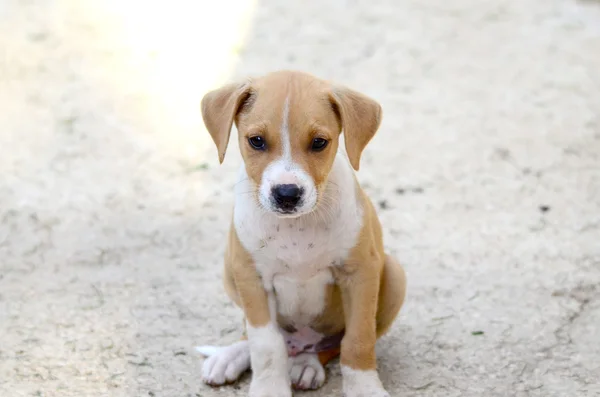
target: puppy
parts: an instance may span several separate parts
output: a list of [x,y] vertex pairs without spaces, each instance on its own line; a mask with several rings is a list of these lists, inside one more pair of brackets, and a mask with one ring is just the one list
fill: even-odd
[[[293,395],[291,389],[316,389],[323,385],[325,378],[324,364],[340,355],[344,396],[349,397],[388,397],[376,371],[375,341],[388,330],[403,304],[406,284],[404,269],[384,251],[381,226],[372,203],[360,187],[353,171],[358,170],[362,151],[377,131],[381,118],[381,106],[372,99],[350,89],[338,86],[301,72],[279,71],[243,83],[227,85],[205,95],[201,105],[203,120],[217,148],[220,162],[224,159],[232,127],[235,121],[243,162],[235,188],[235,204],[225,257],[224,283],[227,294],[245,313],[245,331],[242,340],[227,347],[197,347],[207,358],[203,366],[203,378],[206,383],[216,386],[234,381],[251,366],[253,372],[250,390],[251,397],[285,397]],[[343,130],[346,154],[337,150]]]

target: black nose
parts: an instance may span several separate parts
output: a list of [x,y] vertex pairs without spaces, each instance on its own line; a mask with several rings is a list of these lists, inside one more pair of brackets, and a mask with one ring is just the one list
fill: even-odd
[[298,186],[294,184],[281,184],[283,185],[278,185],[272,188],[272,195],[275,202],[279,208],[286,210],[290,210],[296,207],[303,193],[303,189]]

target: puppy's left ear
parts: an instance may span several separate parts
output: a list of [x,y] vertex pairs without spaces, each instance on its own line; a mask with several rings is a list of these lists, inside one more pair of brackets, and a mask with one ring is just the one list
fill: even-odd
[[344,137],[346,149],[351,164],[355,171],[359,169],[361,155],[363,150],[376,133],[380,125],[382,116],[382,110],[380,105],[374,100],[360,93],[344,87],[334,87],[331,96],[332,104],[340,119]]
[[218,150],[219,162],[223,162],[225,154],[227,148],[234,119],[243,103],[251,96],[250,83],[238,84],[229,84],[221,88],[208,92],[203,98],[201,102],[201,110],[204,123],[214,142]]

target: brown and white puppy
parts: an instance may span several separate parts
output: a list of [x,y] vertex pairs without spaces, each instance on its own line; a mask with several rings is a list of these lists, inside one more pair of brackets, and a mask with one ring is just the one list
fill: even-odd
[[[372,203],[357,183],[353,169],[358,170],[361,153],[378,129],[381,118],[381,107],[374,100],[347,88],[336,86],[305,73],[281,71],[243,83],[228,85],[207,94],[202,101],[202,113],[205,124],[217,147],[220,161],[223,161],[233,123],[237,126],[243,162],[235,188],[235,206],[225,258],[224,284],[227,294],[244,311],[246,332],[241,341],[226,347],[202,346],[197,349],[207,357],[203,367],[203,379],[208,384],[219,385],[234,381],[251,366],[253,374],[250,390],[251,397],[291,397],[291,386],[300,389],[316,389],[325,382],[324,364],[341,353],[344,396],[349,397],[389,396],[382,386],[376,368],[375,343],[396,318],[405,297],[405,275],[401,266],[384,252],[381,227]],[[338,149],[339,138],[343,130],[347,156]]]

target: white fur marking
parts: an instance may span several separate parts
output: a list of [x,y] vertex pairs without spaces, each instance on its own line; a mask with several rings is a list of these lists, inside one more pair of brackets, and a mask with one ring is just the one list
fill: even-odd
[[363,210],[357,198],[356,186],[353,172],[346,158],[338,154],[328,178],[327,184],[320,193],[321,199],[312,212],[293,218],[284,218],[274,213],[266,212],[264,206],[257,203],[253,196],[247,194],[252,188],[244,167],[240,168],[239,181],[236,185],[236,194],[234,212],[234,225],[243,246],[252,256],[267,290],[276,292],[276,307],[279,313],[284,313],[293,320],[296,326],[310,325],[310,321],[323,311],[325,300],[325,289],[328,283],[334,282],[330,269],[343,263],[350,251],[356,244],[363,222]]
[[[217,386],[237,380],[241,374],[250,368],[250,351],[248,341],[241,341],[225,347],[211,346],[199,346],[195,348],[201,354],[207,357],[203,365],[202,376],[204,382],[213,386]],[[324,368],[320,362],[317,354],[311,353],[306,353],[293,357],[289,357],[287,365],[287,370],[291,379],[291,383],[297,388],[306,390],[311,389],[317,389],[323,385],[326,377]]]
[[274,324],[270,323],[263,327],[253,327],[247,323],[248,337],[250,348],[251,365],[253,373],[252,380],[250,387],[250,396],[256,396],[291,397],[290,379],[287,369],[287,350],[282,336]]
[[226,347],[204,346],[200,346],[195,349],[207,357],[203,364],[202,375],[203,381],[208,384],[213,386],[217,386],[237,380],[242,373],[249,369],[250,365],[250,354],[248,341],[240,341]]
[[291,157],[285,155],[268,165],[263,172],[261,184],[259,191],[260,202],[263,208],[271,211],[275,211],[271,198],[271,190],[273,186],[284,184],[295,184],[302,188],[304,192],[302,199],[302,203],[293,214],[283,216],[286,217],[295,217],[312,211],[317,201],[317,191],[313,179],[298,165],[291,160]]
[[298,216],[313,210],[317,200],[316,188],[313,180],[309,174],[299,165],[293,161],[292,156],[289,122],[289,107],[290,99],[287,97],[284,104],[280,132],[282,151],[281,157],[267,166],[263,172],[261,184],[259,192],[260,201],[264,209],[272,211],[276,210],[271,199],[271,190],[274,186],[284,184],[294,184],[303,189],[304,193],[302,199],[302,203],[290,217]]
[[295,316],[295,320],[296,324],[309,324],[311,320],[320,314],[324,310],[326,295],[326,285],[334,282],[334,280],[330,271],[326,270],[314,274],[311,278],[304,280],[300,280],[296,277],[291,277],[284,275],[275,275],[273,279],[273,287],[277,294],[278,300],[278,312],[283,315],[288,317]]
[[214,355],[222,349],[222,347],[205,345],[203,346],[197,346],[195,349],[202,355],[206,357],[209,357]]
[[289,126],[289,95],[285,101],[283,112],[282,122],[280,134],[281,134],[281,140],[282,146],[283,158],[289,162],[291,162],[291,146]]
[[316,389],[322,386],[325,381],[325,371],[316,354],[310,353],[306,353],[293,357],[289,357],[288,366],[292,384],[297,388],[303,390]]
[[343,388],[344,396],[349,397],[391,397],[383,387],[376,370],[356,370],[342,365],[341,370],[343,378]]

